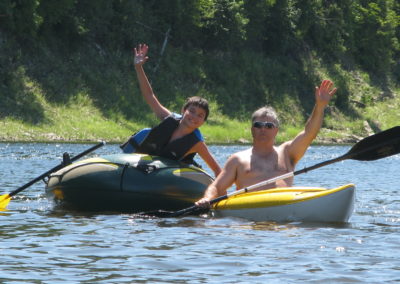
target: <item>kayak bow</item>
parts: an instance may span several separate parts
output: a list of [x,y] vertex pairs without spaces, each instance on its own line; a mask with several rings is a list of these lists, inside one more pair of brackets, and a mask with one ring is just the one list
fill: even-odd
[[254,221],[275,221],[279,222],[284,221],[321,222],[347,222],[353,211],[355,195],[355,187],[352,183],[337,188],[329,189],[309,187],[299,187],[279,188],[267,190],[246,193],[230,197],[217,203],[213,207],[213,214],[217,217],[236,217],[243,218]]

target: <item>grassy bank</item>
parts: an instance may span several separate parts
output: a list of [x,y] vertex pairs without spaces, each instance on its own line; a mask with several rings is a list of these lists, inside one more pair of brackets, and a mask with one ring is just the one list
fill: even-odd
[[[156,124],[155,118],[153,123],[149,123],[126,119],[122,116],[112,118],[106,118],[87,96],[80,96],[64,106],[54,105],[43,100],[44,114],[46,121],[41,123],[33,124],[19,119],[6,117],[0,121],[0,141],[23,142],[94,142],[103,139],[109,143],[122,143],[129,135],[142,128]],[[315,142],[319,144],[353,143],[358,140],[380,130],[389,128],[399,124],[400,120],[399,114],[400,104],[400,99],[397,97],[379,102],[371,106],[359,108],[360,115],[358,118],[348,117],[333,108],[328,108],[324,126]],[[201,129],[208,144],[238,144],[251,142],[249,122],[231,118],[220,114],[217,110],[213,110],[209,120]],[[294,137],[302,128],[304,122],[300,113],[292,113],[301,121],[293,124],[283,124],[278,137],[278,143]]]
[[326,119],[316,143],[351,143],[374,132],[394,126],[400,121],[398,111],[400,91],[400,51],[399,6],[398,1],[315,1],[198,1],[194,0],[146,1],[53,1],[27,0],[22,3],[4,0],[0,6],[0,141],[63,141],[70,142],[106,140],[110,142],[120,143],[140,128],[158,123],[140,95],[132,64],[132,48],[139,43],[147,43],[150,48],[145,68],[160,102],[177,113],[187,97],[198,95],[207,98],[212,104],[211,117],[202,130],[209,143],[246,143],[251,141],[248,122],[252,112],[263,105],[272,105],[278,110],[282,127],[277,143],[292,138],[302,129],[314,105],[314,87],[327,78],[333,80],[339,89],[326,111]]
[[[281,119],[282,126],[277,143],[293,138],[303,127],[312,109],[314,100],[313,89],[323,77],[332,79],[339,89],[327,110],[324,125],[315,143],[352,143],[372,133],[397,125],[400,121],[400,90],[396,83],[379,80],[355,68],[344,68],[339,65],[323,63],[321,58],[309,56],[299,64],[298,60],[267,57],[255,53],[250,59],[244,61],[245,54],[232,55],[211,54],[206,57],[201,53],[169,49],[169,57],[159,58],[153,53],[150,61],[145,67],[152,82],[153,87],[161,102],[173,111],[179,112],[185,98],[195,95],[205,96],[211,104],[211,113],[208,121],[201,129],[208,143],[251,143],[249,124],[251,113],[257,108],[266,104],[274,105]],[[140,95],[132,65],[132,54],[102,50],[89,45],[67,53],[45,47],[16,52],[11,48],[3,50],[2,59],[10,58],[16,62],[5,70],[6,78],[1,88],[0,121],[0,141],[31,141],[94,142],[101,139],[111,143],[121,143],[134,132],[144,127],[155,125],[157,121]]]

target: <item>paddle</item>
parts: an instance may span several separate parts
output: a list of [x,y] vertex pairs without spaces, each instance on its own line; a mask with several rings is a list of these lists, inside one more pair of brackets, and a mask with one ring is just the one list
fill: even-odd
[[[210,205],[232,196],[237,195],[268,184],[297,175],[337,162],[349,159],[361,161],[371,161],[391,156],[400,153],[400,125],[370,136],[363,139],[358,142],[345,154],[336,158],[319,163],[313,166],[302,169],[294,172],[290,172],[286,174],[267,180],[261,182],[241,189],[214,199],[210,201]],[[153,212],[154,215],[160,217],[175,217],[201,210],[198,206],[191,206],[191,207],[174,212],[161,212],[163,211]]]
[[[6,208],[11,199],[11,197],[17,194],[35,183],[40,180],[41,180],[47,176],[51,173],[57,171],[62,168],[66,166],[64,162],[62,163],[30,181],[24,185],[13,191],[7,194],[3,195],[0,196],[0,210]],[[91,152],[105,145],[105,141],[103,141],[88,149],[72,158],[69,159],[69,162],[73,162],[77,160]]]

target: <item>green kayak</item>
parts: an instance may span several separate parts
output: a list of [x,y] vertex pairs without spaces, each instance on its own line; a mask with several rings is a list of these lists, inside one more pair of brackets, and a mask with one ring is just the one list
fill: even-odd
[[160,157],[141,154],[114,154],[75,162],[50,175],[46,185],[46,194],[57,202],[61,206],[79,210],[102,211],[137,212],[156,210],[178,210],[192,205],[197,200],[202,197],[208,185],[212,182],[213,178],[200,168],[190,165]]

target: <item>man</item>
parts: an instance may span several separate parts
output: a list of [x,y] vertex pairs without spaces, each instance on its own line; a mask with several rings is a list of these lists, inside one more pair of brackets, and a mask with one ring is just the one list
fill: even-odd
[[[263,107],[254,112],[252,116],[252,126],[251,130],[253,139],[253,147],[243,151],[235,153],[228,159],[220,174],[215,180],[207,189],[203,198],[196,202],[197,207],[209,208],[211,200],[219,196],[225,195],[228,188],[234,183],[238,189],[253,185],[265,180],[293,171],[295,167],[319,132],[323,121],[324,114],[324,110],[337,90],[333,85],[333,82],[329,80],[323,80],[320,86],[315,88],[315,105],[312,113],[306,124],[305,129],[298,134],[294,139],[286,142],[278,146],[275,146],[275,138],[279,129],[279,121],[275,111],[272,107]],[[269,188],[293,186],[293,177],[259,188],[258,190]]]

